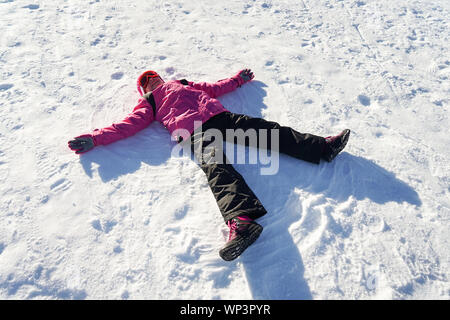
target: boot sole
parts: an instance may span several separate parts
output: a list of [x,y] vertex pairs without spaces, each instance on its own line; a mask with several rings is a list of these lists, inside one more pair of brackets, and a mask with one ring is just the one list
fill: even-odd
[[260,225],[255,223],[248,227],[248,234],[244,237],[241,236],[240,239],[236,239],[224,248],[219,251],[219,254],[222,259],[226,261],[230,261],[235,259],[241,255],[249,246],[257,240],[261,233],[264,228]]
[[350,133],[351,131],[348,129],[345,130],[345,134],[343,136],[344,139],[339,147],[340,148],[335,149],[334,151],[327,160],[329,162],[331,162],[345,147],[346,146],[349,139]]

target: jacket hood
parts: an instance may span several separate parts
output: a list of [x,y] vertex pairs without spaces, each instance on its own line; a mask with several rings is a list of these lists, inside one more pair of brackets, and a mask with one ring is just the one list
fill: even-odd
[[140,95],[143,96],[144,90],[144,89],[140,84],[140,76],[137,80],[137,89]]

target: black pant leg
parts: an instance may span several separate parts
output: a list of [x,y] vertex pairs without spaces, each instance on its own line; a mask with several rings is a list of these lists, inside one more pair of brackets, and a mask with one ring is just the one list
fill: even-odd
[[[241,174],[227,161],[226,156],[223,151],[223,141],[221,144],[222,148],[218,149],[212,147],[211,141],[202,141],[202,132],[197,132],[191,138],[191,149],[195,157],[197,163],[204,172],[207,178],[210,187],[225,222],[237,216],[245,215],[253,219],[259,218],[267,213],[261,202],[247,184]],[[215,160],[222,159],[219,161]]]
[[320,161],[324,145],[326,140],[322,137],[307,133],[301,133],[287,126],[282,126],[276,122],[270,121],[260,118],[249,117],[248,115],[226,112],[221,114],[221,118],[216,119],[227,123],[229,129],[241,129],[244,131],[254,128],[258,138],[258,148],[261,144],[260,137],[260,129],[266,129],[267,135],[267,142],[265,147],[270,150],[273,144],[272,137],[272,129],[278,130],[278,151],[293,157],[310,162],[318,164]]

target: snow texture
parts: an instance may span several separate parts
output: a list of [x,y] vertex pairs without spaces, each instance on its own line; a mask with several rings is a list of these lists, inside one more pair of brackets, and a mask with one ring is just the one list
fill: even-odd
[[[446,0],[405,0],[161,1],[84,1],[0,0],[0,69],[0,299],[449,299],[450,207],[450,136],[449,132],[450,60],[450,2]],[[217,254],[228,234],[203,172],[188,156],[170,156],[175,143],[165,128],[156,122],[132,137],[78,156],[67,148],[68,139],[122,119],[137,103],[136,77],[147,68],[159,71],[165,80],[185,78],[192,81],[214,81],[228,77],[245,67],[253,69],[256,79],[220,99],[229,110],[273,120],[301,131],[328,136],[350,127],[352,134],[346,150],[331,163],[311,164],[281,155],[278,174],[261,176],[259,165],[235,165],[269,211],[259,222],[265,227],[260,239],[234,262],[223,262]]]

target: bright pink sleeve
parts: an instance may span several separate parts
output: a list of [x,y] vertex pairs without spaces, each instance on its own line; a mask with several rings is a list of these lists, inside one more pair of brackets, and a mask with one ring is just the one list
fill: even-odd
[[106,145],[116,141],[122,139],[126,138],[135,134],[139,131],[147,127],[154,119],[152,107],[148,103],[146,100],[141,100],[139,104],[135,107],[132,113],[128,115],[125,119],[120,122],[112,124],[111,126],[101,129],[95,129],[92,135],[94,142],[95,146],[102,145]]
[[230,92],[241,86],[244,82],[242,78],[238,74],[233,77],[217,81],[218,82],[212,83],[202,82],[196,83],[192,82],[188,82],[189,85],[195,88],[207,92],[210,97],[215,98]]

